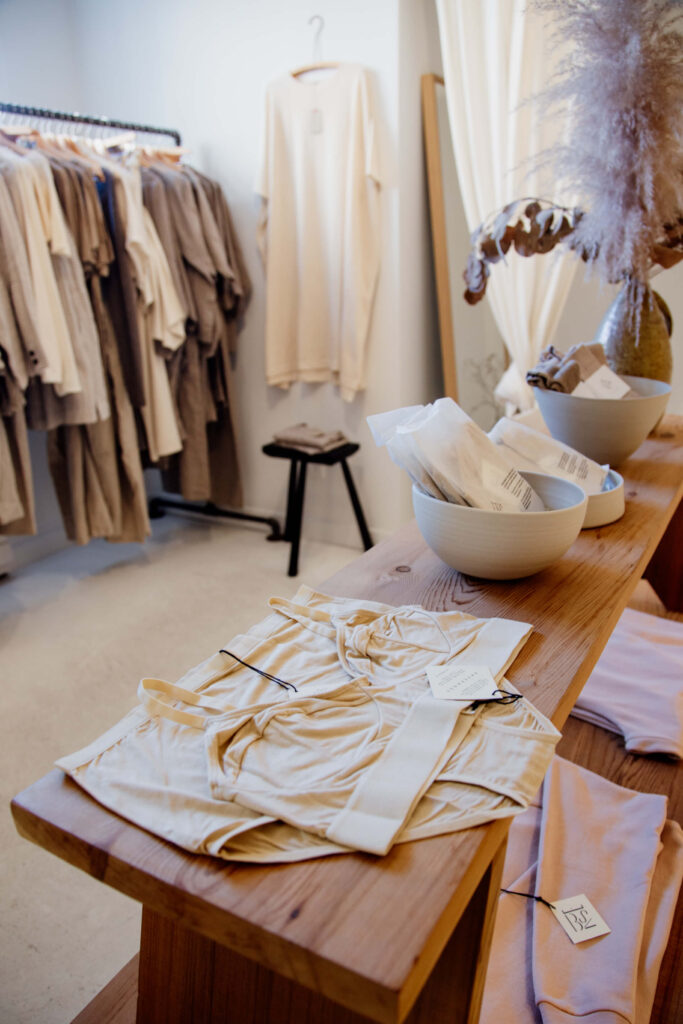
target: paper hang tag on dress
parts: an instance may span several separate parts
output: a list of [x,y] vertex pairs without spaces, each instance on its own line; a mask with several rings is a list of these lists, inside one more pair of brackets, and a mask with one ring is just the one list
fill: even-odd
[[576,944],[608,934],[611,930],[604,920],[590,902],[585,894],[581,894],[575,897],[552,901],[551,911],[573,943]]
[[497,683],[490,669],[486,666],[482,666],[447,664],[427,667],[427,675],[433,695],[436,699],[458,700],[470,703],[476,700],[494,697]]
[[321,134],[323,131],[323,122],[322,111],[318,108],[313,108],[310,112],[310,130],[311,134]]

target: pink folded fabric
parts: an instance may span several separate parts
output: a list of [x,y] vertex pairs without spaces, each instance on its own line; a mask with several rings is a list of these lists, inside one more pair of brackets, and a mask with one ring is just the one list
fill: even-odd
[[676,822],[667,821],[662,832],[662,849],[657,859],[643,937],[636,996],[636,1008],[635,1021],[647,1024],[652,1010],[663,953],[666,948],[674,917],[681,880],[681,864],[683,860],[683,831]]
[[563,1024],[579,1016],[593,1024],[616,1024],[627,1021],[635,1023],[637,973],[652,880],[666,814],[666,798],[623,789],[568,762],[552,763],[544,783],[543,814],[537,874],[537,893],[550,900],[586,894],[612,930],[608,935],[574,946],[546,907],[539,905],[534,916],[533,961],[533,988],[544,1024]]
[[679,758],[683,757],[683,623],[626,608],[574,708],[572,715],[623,736],[627,751],[645,754],[660,753]]
[[[508,1021],[517,1024],[538,1024],[540,1017],[536,1005],[532,976],[534,900],[501,892],[498,907],[479,1024],[501,1024]],[[502,882],[502,887],[523,893],[536,893],[536,875],[541,819],[541,792],[528,809],[514,819],[510,829]]]
[[683,874],[683,833],[677,824],[665,821],[666,797],[629,791],[556,756],[551,765],[542,789],[542,810],[535,804],[512,822],[503,877],[503,888],[540,895],[548,901],[586,894],[612,930],[609,934],[574,946],[546,905],[515,895],[501,893],[480,1021],[485,1024],[513,1021],[517,1024],[566,1024],[579,1020],[584,1024],[647,1024]]

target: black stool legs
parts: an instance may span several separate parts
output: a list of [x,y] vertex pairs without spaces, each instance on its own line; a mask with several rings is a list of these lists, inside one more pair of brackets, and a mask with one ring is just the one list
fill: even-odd
[[373,544],[364,516],[363,512],[346,459],[342,459],[341,464],[342,470],[361,536],[362,541],[364,546],[364,550],[369,550]]
[[263,446],[262,450],[267,456],[290,459],[290,471],[288,485],[287,508],[284,537],[291,545],[288,576],[297,576],[307,467],[309,463],[329,466],[341,464],[345,481],[365,550],[371,548],[373,544],[365,519],[357,492],[346,460],[360,449],[358,444],[347,442],[333,449],[313,454],[272,442]]
[[291,541],[290,557],[288,571],[288,576],[296,576],[298,572],[298,562],[305,490],[306,472],[307,465],[305,461],[292,460],[290,471],[288,494],[288,506],[285,533],[285,539]]

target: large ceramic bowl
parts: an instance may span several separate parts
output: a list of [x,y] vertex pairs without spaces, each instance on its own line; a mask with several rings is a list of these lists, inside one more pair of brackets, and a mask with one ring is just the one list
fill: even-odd
[[413,487],[413,505],[419,529],[430,548],[449,566],[471,576],[495,580],[515,579],[537,573],[560,559],[578,536],[583,524],[588,498],[579,486],[563,479],[539,473],[523,472],[523,476],[544,502],[545,510],[536,512],[514,512],[492,511],[457,505],[434,498]]
[[637,397],[618,399],[586,398],[540,388],[534,389],[539,408],[551,435],[599,463],[617,466],[636,450],[655,426],[665,409],[671,389],[669,384],[647,378],[624,376],[623,380],[637,393]]

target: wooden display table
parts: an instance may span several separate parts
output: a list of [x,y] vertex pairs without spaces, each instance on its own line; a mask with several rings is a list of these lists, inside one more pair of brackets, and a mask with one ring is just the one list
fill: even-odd
[[[382,1022],[476,1021],[478,1015],[509,821],[394,847],[385,858],[351,854],[283,866],[240,865],[188,854],[106,811],[57,769],[19,795],[11,806],[20,834],[144,904],[136,1018],[142,1024],[185,1024],[196,1022],[350,1024],[368,1018]],[[535,630],[507,675],[560,729],[676,510],[683,491],[683,420],[669,418],[621,469],[626,481],[626,514],[617,524],[583,532],[558,565],[524,581],[484,584],[451,571],[425,546],[414,522],[321,585],[328,593],[400,604],[416,602],[436,611],[454,608],[479,616],[503,616],[532,622]],[[132,1020],[135,983],[133,962],[107,991],[114,1012],[97,1003],[78,1020]]]

